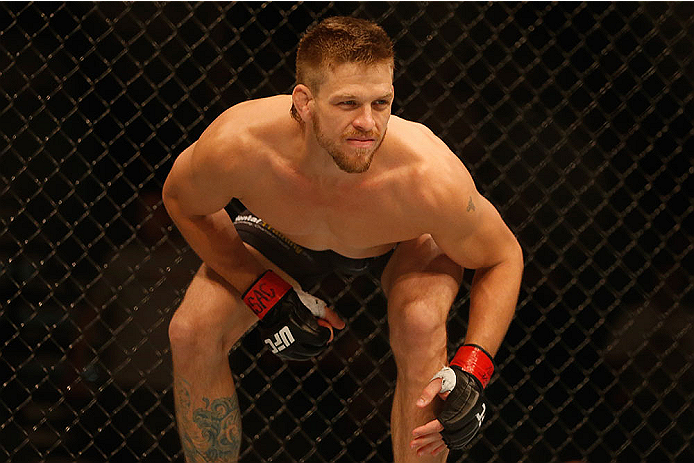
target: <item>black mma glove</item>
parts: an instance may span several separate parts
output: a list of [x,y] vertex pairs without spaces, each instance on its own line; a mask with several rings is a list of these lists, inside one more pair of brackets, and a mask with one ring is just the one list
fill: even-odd
[[304,305],[296,292],[291,285],[271,270],[266,270],[252,286],[243,294],[243,300],[260,319],[259,327],[261,335],[265,343],[269,345],[273,353],[282,358],[294,360],[306,360],[317,355],[323,349],[327,346],[331,336],[331,330],[318,324],[317,319],[308,307]]
[[462,449],[468,444],[480,429],[486,412],[486,406],[483,399],[483,391],[493,374],[494,366],[491,356],[479,346],[469,344],[461,346],[452,360],[449,368],[444,368],[435,376],[443,379],[442,392],[450,392],[444,403],[443,408],[437,417],[444,428],[440,433],[444,441],[449,449]]

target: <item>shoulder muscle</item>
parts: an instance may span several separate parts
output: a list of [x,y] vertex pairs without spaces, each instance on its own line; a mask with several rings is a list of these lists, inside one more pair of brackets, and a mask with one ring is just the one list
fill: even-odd
[[408,151],[414,157],[417,168],[412,175],[413,182],[409,188],[414,189],[415,202],[411,205],[418,213],[421,229],[430,234],[446,254],[462,266],[473,268],[492,266],[502,259],[505,251],[516,243],[512,234],[492,204],[478,192],[471,175],[460,159],[448,148],[446,144],[424,125],[400,120],[399,136]]
[[166,199],[174,199],[183,212],[190,215],[203,215],[215,212],[223,208],[234,197],[241,198],[244,190],[242,170],[243,164],[245,137],[228,121],[228,115],[223,114],[209,126],[198,140],[180,154],[176,160],[166,181],[163,194]]

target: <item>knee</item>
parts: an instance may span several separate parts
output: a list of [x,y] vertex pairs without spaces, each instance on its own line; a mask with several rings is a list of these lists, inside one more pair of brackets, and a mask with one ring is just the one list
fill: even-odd
[[188,288],[181,304],[174,314],[167,328],[173,356],[195,357],[202,355],[227,355],[230,349],[253,324],[257,319],[253,313],[244,306],[233,288],[218,275],[203,264]]
[[399,369],[405,369],[416,371],[421,369],[430,370],[432,363],[438,363],[446,360],[446,322],[445,313],[423,301],[408,303],[395,313],[389,314],[390,338],[391,347]]
[[175,313],[169,324],[168,331],[169,339],[173,352],[194,349],[201,341],[200,332],[205,329],[191,317],[187,316],[183,311],[179,309]]
[[194,357],[203,353],[210,354],[227,354],[230,347],[226,348],[223,335],[216,327],[217,323],[206,322],[204,317],[196,316],[195,312],[178,309],[169,324],[168,331],[169,339],[173,355],[178,357],[183,356],[190,357]]

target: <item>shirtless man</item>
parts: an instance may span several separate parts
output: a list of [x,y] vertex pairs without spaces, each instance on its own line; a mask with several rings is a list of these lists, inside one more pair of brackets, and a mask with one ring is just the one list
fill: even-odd
[[[173,359],[176,415],[186,461],[237,461],[241,437],[240,413],[228,361],[228,350],[260,319],[261,334],[274,353],[288,359],[306,359],[318,354],[333,338],[333,329],[346,326],[336,313],[305,293],[310,277],[323,274],[331,263],[347,271],[384,261],[381,284],[388,301],[389,336],[398,371],[390,426],[396,463],[444,461],[449,448],[463,448],[480,428],[486,409],[481,394],[493,370],[492,360],[514,315],[522,272],[522,253],[518,243],[493,206],[477,192],[469,172],[445,144],[424,126],[392,115],[394,61],[391,41],[379,26],[352,18],[329,18],[309,31],[302,39],[297,56],[297,83],[291,94],[240,103],[221,114],[198,139],[178,157],[164,185],[163,196],[167,210],[187,241],[203,261],[169,327]],[[471,289],[469,323],[464,343],[449,366],[446,348],[446,320],[462,279],[462,268],[476,269]],[[249,209],[234,225],[223,206],[236,197]]]

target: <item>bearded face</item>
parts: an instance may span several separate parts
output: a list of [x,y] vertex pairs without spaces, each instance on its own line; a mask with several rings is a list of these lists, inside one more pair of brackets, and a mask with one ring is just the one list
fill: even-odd
[[359,131],[352,128],[348,129],[337,137],[331,137],[323,130],[322,125],[321,118],[318,114],[314,114],[313,121],[313,125],[314,131],[318,144],[329,154],[340,169],[348,173],[362,173],[368,170],[375,154],[384,139],[385,131],[382,133],[376,128],[366,132]]
[[319,88],[315,89],[311,122],[316,142],[324,151],[328,153],[341,170],[350,173],[362,173],[368,170],[377,151],[384,139],[390,114],[393,97],[392,76],[392,66],[388,63],[365,64],[353,63],[345,63],[325,68]]

